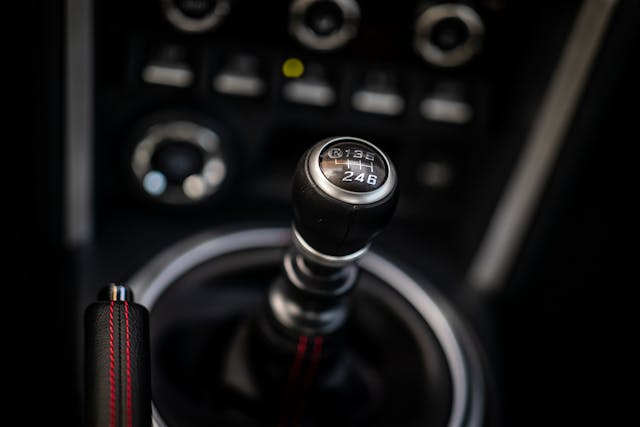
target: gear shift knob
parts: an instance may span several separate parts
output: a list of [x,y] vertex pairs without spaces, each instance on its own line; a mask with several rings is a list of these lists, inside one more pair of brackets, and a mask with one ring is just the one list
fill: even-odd
[[[316,401],[324,399],[328,402],[343,401],[342,395],[359,394],[366,387],[358,372],[352,371],[348,347],[345,340],[349,333],[347,325],[351,308],[349,295],[358,282],[359,267],[354,261],[366,252],[372,240],[390,220],[397,202],[397,181],[395,169],[385,154],[370,142],[354,137],[336,137],[323,140],[311,147],[302,157],[293,176],[292,193],[294,213],[292,246],[283,254],[283,273],[274,280],[269,290],[267,303],[257,313],[253,326],[252,339],[260,355],[259,370],[269,366],[260,374],[274,390],[291,387],[290,379],[296,376],[297,366],[303,362],[308,343],[313,342],[309,372],[314,372],[322,357],[322,368],[317,374],[315,390]],[[290,398],[285,397],[283,407],[291,406]],[[293,357],[295,368],[288,368]]]
[[384,153],[368,141],[352,137],[335,137],[321,141],[309,149],[302,157],[294,175],[292,193],[294,216],[294,242],[300,251],[308,257],[322,264],[337,265],[354,260],[366,251],[371,241],[388,222],[393,214],[397,200],[397,177],[393,165]]

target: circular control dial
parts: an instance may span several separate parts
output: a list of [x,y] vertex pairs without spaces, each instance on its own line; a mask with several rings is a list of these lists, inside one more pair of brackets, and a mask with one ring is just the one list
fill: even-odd
[[319,51],[331,51],[342,47],[357,35],[360,16],[360,8],[356,0],[293,0],[289,10],[290,15],[289,28],[290,33],[303,45],[308,48]]
[[484,24],[481,18],[475,10],[467,5],[455,3],[440,3],[430,5],[419,14],[415,24],[414,44],[416,51],[428,62],[439,67],[455,67],[465,64],[478,54],[481,49],[484,33]]
[[376,149],[371,146],[355,140],[347,140],[328,145],[320,153],[319,163],[322,173],[332,184],[346,191],[364,193],[378,189],[384,184],[388,175],[388,166],[382,154]]
[[162,0],[162,7],[166,18],[173,26],[182,31],[189,33],[200,33],[212,30],[217,27],[225,20],[231,9],[230,0]]
[[218,132],[204,125],[187,120],[171,120],[156,122],[146,128],[136,143],[131,160],[131,167],[142,189],[147,195],[160,202],[173,205],[182,205],[198,203],[214,195],[225,182],[227,175],[227,166],[222,147],[222,139]]
[[327,1],[314,3],[308,8],[304,19],[307,26],[315,33],[320,36],[326,36],[340,29],[344,19],[343,12],[339,5],[332,2]]

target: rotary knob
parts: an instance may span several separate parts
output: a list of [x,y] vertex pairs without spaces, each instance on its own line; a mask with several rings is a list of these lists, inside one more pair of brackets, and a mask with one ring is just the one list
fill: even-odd
[[294,243],[307,257],[324,264],[338,264],[352,261],[364,253],[372,240],[392,217],[397,201],[397,179],[394,166],[385,154],[373,144],[365,140],[351,137],[337,137],[323,140],[308,150],[302,158],[294,175],[292,194],[294,217]]
[[294,0],[289,8],[290,16],[289,29],[292,34],[300,43],[308,48],[319,51],[331,51],[342,47],[356,36],[360,18],[360,8],[356,0]]
[[210,199],[219,192],[228,180],[228,150],[220,126],[214,126],[203,119],[178,115],[174,117],[168,114],[169,118],[163,116],[155,117],[147,122],[135,134],[135,146],[131,156],[131,167],[139,187],[147,197],[164,204],[181,206],[198,204]]

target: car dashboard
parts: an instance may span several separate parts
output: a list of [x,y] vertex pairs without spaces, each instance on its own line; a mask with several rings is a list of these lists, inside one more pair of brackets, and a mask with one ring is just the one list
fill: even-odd
[[[619,326],[633,322],[626,305],[632,280],[622,240],[628,239],[627,203],[635,194],[622,159],[630,157],[637,86],[638,25],[640,2],[632,0],[535,1],[484,0],[391,2],[352,0],[141,0],[137,2],[66,0],[31,7],[30,71],[22,76],[35,90],[23,117],[28,135],[24,147],[34,173],[19,191],[18,219],[28,219],[28,232],[11,231],[20,243],[17,296],[33,315],[20,331],[16,365],[24,371],[20,407],[62,425],[85,425],[88,396],[85,310],[111,282],[131,287],[135,300],[150,311],[152,412],[155,426],[271,425],[271,406],[269,388],[287,375],[252,390],[231,362],[244,347],[233,347],[243,334],[228,326],[253,308],[268,286],[276,287],[283,250],[289,248],[311,258],[318,255],[301,236],[308,226],[295,182],[313,144],[343,137],[372,149],[348,158],[361,169],[345,177],[376,187],[378,175],[359,173],[374,151],[389,159],[397,179],[396,211],[358,264],[363,282],[354,295],[353,330],[364,336],[349,348],[374,374],[363,374],[374,403],[383,408],[371,418],[332,418],[328,415],[370,410],[349,391],[341,399],[344,407],[319,392],[318,409],[308,402],[304,415],[277,425],[562,425],[592,421],[606,425],[626,422],[628,396],[619,390],[633,361],[617,351],[626,335]],[[315,354],[322,348],[315,333],[305,333],[303,342],[312,378]],[[381,307],[392,299],[384,282],[405,302]],[[240,307],[224,324],[225,303]],[[426,362],[408,356],[421,350]],[[215,348],[236,348],[222,356]],[[373,340],[379,333],[389,344]]]

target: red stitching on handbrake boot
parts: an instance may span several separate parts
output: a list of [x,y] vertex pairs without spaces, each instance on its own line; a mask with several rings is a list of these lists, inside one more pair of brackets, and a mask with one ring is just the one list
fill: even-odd
[[132,427],[133,424],[132,419],[132,396],[131,389],[132,391],[131,382],[131,345],[130,338],[129,315],[129,306],[127,301],[124,301],[125,313],[126,339],[126,373],[127,409],[127,426]]
[[116,408],[115,385],[115,362],[114,339],[114,301],[111,300],[109,310],[109,371],[110,393],[110,427],[116,427]]

